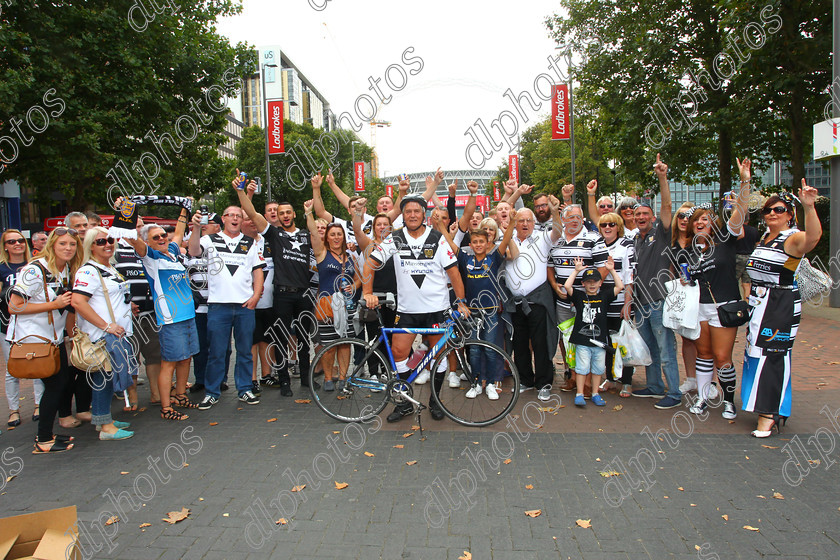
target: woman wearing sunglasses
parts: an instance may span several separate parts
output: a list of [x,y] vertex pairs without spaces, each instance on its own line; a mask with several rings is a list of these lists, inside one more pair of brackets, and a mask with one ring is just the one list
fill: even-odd
[[92,423],[99,432],[99,440],[123,440],[133,436],[133,432],[126,430],[130,423],[114,421],[111,415],[111,402],[114,391],[113,378],[121,372],[127,372],[136,378],[138,366],[132,347],[128,341],[133,331],[129,286],[125,278],[112,266],[111,261],[115,251],[115,240],[108,236],[108,229],[98,226],[87,230],[83,243],[85,264],[76,272],[71,303],[77,314],[77,326],[94,343],[104,338],[113,371],[88,370],[86,379],[92,390]]
[[[7,229],[0,238],[0,278],[2,294],[0,301],[0,331],[2,335],[0,342],[5,360],[8,361],[10,348],[9,344],[5,339],[9,320],[8,301],[11,289],[14,285],[19,271],[31,258],[29,247],[21,232],[16,229]],[[9,411],[8,427],[14,427],[20,425],[21,419],[19,407],[20,397],[20,381],[6,372],[5,377],[5,388]],[[33,421],[37,421],[39,414],[39,406],[44,390],[43,382],[36,378],[33,382],[34,394],[34,404]]]
[[71,331],[76,320],[71,306],[70,281],[81,264],[83,256],[82,249],[76,230],[62,227],[52,231],[43,250],[37,258],[20,270],[9,300],[10,322],[6,339],[11,343],[38,341],[32,335],[41,336],[59,345],[60,357],[60,367],[57,373],[43,380],[45,389],[41,401],[38,429],[33,454],[67,451],[73,447],[72,437],[54,434],[52,428],[57,414],[62,418],[72,418],[71,400],[62,398],[69,380],[69,372],[66,348],[64,342],[66,325]]
[[[752,308],[747,330],[746,356],[743,368],[741,395],[743,411],[758,413],[757,427],[750,435],[760,438],[769,437],[774,429],[779,432],[780,425],[785,423],[791,412],[791,353],[800,322],[801,302],[795,275],[802,257],[816,246],[823,232],[814,205],[819,191],[807,185],[803,177],[798,195],[804,211],[805,232],[796,227],[795,197],[789,193],[782,192],[768,198],[763,207],[761,213],[767,229],[751,255],[746,268],[751,280],[749,303]],[[741,163],[741,192],[749,192],[750,170],[749,159]]]

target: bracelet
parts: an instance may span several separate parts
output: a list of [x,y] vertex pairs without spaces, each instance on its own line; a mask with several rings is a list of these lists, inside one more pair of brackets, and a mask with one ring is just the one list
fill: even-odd
[[305,216],[308,216],[313,214],[313,212],[311,211],[307,212],[305,212]]
[[459,298],[455,300],[455,302],[456,304],[461,303],[466,304],[466,299],[464,298]]

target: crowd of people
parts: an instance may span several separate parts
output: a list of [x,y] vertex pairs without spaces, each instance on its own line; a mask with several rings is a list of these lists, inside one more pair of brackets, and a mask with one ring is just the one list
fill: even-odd
[[[620,397],[650,397],[658,410],[681,406],[684,393],[698,391],[689,409],[697,415],[719,407],[724,418],[736,418],[736,327],[721,323],[720,307],[745,299],[750,308],[741,381],[741,409],[758,415],[754,437],[767,437],[791,415],[791,351],[799,324],[801,305],[795,274],[801,258],[816,245],[822,233],[814,205],[818,193],[803,181],[798,198],[784,192],[768,197],[759,213],[763,233],[748,225],[751,161],[738,161],[741,182],[728,211],[719,216],[709,205],[682,204],[673,216],[666,164],[658,156],[654,168],[659,184],[659,208],[631,197],[597,199],[597,182],[588,184],[586,209],[573,201],[574,186],[564,185],[560,198],[508,181],[503,199],[486,213],[475,204],[479,184],[469,181],[466,207],[457,217],[453,183],[445,205],[434,194],[444,178],[441,171],[427,178],[423,194],[409,194],[409,181],[401,180],[396,198],[380,196],[371,215],[366,198],[344,194],[331,175],[312,177],[312,198],[299,209],[286,202],[269,202],[260,213],[251,201],[256,185],[237,178],[231,183],[240,203],[218,214],[182,210],[174,229],[137,221],[137,239],[113,237],[95,214],[70,213],[61,227],[31,235],[31,247],[20,230],[7,229],[0,239],[0,278],[3,290],[3,352],[8,361],[10,347],[36,334],[55,344],[61,352],[58,373],[34,382],[36,434],[34,454],[71,450],[75,438],[54,432],[55,417],[64,430],[91,421],[103,441],[132,438],[129,423],[112,419],[112,400],[116,392],[129,412],[138,410],[137,381],[141,357],[149,383],[150,402],[159,405],[163,420],[188,420],[185,410],[212,408],[227,389],[234,341],[233,382],[240,402],[258,405],[264,387],[278,388],[282,397],[293,397],[292,376],[305,391],[310,381],[310,355],[319,346],[346,336],[369,339],[377,334],[379,322],[370,313],[388,293],[396,298],[396,310],[380,308],[385,326],[426,328],[443,322],[449,308],[473,318],[471,335],[508,350],[521,378],[520,392],[534,391],[538,400],[548,400],[558,374],[561,391],[573,392],[575,406],[604,406],[606,389],[613,388]],[[686,378],[680,383],[675,332],[662,323],[667,281],[699,285],[699,336],[680,334]],[[652,357],[642,382],[633,388],[634,367],[617,365],[612,337],[625,321],[632,322]],[[104,339],[112,371],[80,370],[68,363],[69,339],[79,331],[95,343]],[[339,349],[316,375],[315,388],[341,393],[352,356]],[[467,398],[498,399],[504,367],[487,362],[466,392]],[[396,332],[390,341],[398,375],[406,375],[416,336]],[[464,381],[445,359],[435,372],[423,372],[414,382],[459,387]],[[19,379],[5,374],[10,426],[20,425]],[[326,211],[321,187],[325,184],[349,214],[343,218]],[[411,404],[401,404],[386,419],[392,423],[411,413]],[[444,413],[430,400],[431,417],[442,420]],[[797,227],[797,201],[802,208],[804,231]],[[422,342],[431,347],[438,339],[432,335]],[[302,209],[305,229],[295,223]],[[490,358],[477,351],[470,361]],[[532,199],[533,210],[524,206],[525,195]],[[555,374],[557,353],[563,364]]]

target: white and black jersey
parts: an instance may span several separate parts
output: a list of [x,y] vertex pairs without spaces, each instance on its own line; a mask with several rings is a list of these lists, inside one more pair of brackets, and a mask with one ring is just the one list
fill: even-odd
[[310,261],[313,257],[309,232],[299,229],[289,232],[270,224],[261,232],[270,248],[275,270],[274,285],[290,288],[295,288],[303,291],[309,288],[312,273],[310,269]]
[[232,238],[222,232],[202,237],[200,241],[203,252],[201,256],[207,259],[208,267],[208,303],[243,303],[253,296],[253,270],[262,268],[266,265],[260,256],[254,239],[241,233],[236,237]]
[[189,278],[190,286],[192,292],[196,313],[207,313],[208,309],[207,305],[208,301],[208,286],[207,273],[208,269],[207,260],[201,257],[193,257],[185,259],[185,264]]
[[127,281],[131,295],[131,302],[137,305],[141,314],[154,313],[154,302],[152,292],[143,267],[142,261],[131,245],[120,238],[117,243],[114,254],[114,265],[116,269]]
[[[547,266],[553,267],[556,281],[558,285],[563,285],[575,269],[575,258],[582,258],[585,268],[594,267],[599,268],[604,267],[609,254],[600,235],[582,229],[580,233],[570,240],[566,240],[563,236],[551,249]],[[578,274],[575,279],[574,286],[576,290],[583,291],[581,279],[582,274]],[[557,301],[560,307],[569,308],[571,304],[570,299]]]
[[398,301],[398,312],[407,313],[428,313],[444,311],[450,307],[449,294],[447,289],[448,275],[446,270],[458,266],[456,257],[441,233],[426,226],[423,234],[416,240],[403,229],[393,233],[371,252],[370,256],[377,263],[381,265],[393,258],[397,281]]
[[257,248],[259,253],[265,264],[264,272],[265,274],[263,292],[256,307],[258,309],[267,309],[273,307],[274,279],[274,263],[271,251],[271,245],[265,241],[265,237],[261,235],[257,241]]
[[[65,265],[64,269],[57,278],[49,271],[45,258],[38,258],[20,269],[12,293],[21,296],[26,303],[44,303],[55,300],[57,295],[71,291],[69,272],[69,266]],[[62,309],[38,313],[11,315],[11,320],[7,332],[6,340],[13,342],[20,341],[28,335],[37,335],[57,343],[63,340],[66,320],[72,308],[68,306]],[[50,325],[48,313],[52,314],[54,324]],[[29,338],[23,342],[40,342],[34,338]],[[47,291],[45,295],[45,273]]]
[[[609,255],[613,258],[615,271],[621,279],[625,287],[610,304],[608,310],[607,317],[620,317],[625,300],[626,285],[627,286],[632,284],[635,265],[634,240],[626,237],[619,237],[610,245],[605,245]],[[607,274],[602,287],[604,289],[613,290],[616,285],[611,274]]]
[[766,242],[767,234],[762,238],[749,257],[746,267],[746,271],[754,284],[767,287],[782,286],[793,286],[795,274],[802,259],[794,257],[785,252],[784,245],[786,240],[793,234],[799,231],[797,227],[780,232],[773,240]]

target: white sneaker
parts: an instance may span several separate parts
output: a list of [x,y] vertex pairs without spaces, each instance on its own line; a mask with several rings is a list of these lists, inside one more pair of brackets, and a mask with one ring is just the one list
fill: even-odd
[[688,377],[683,384],[679,385],[679,391],[684,394],[690,391],[697,389],[697,382],[695,377]]
[[489,400],[499,400],[499,395],[496,387],[494,383],[489,383],[486,387],[485,391],[487,396]]
[[473,399],[477,397],[482,391],[481,387],[478,385],[472,387],[467,391],[465,396],[469,399]]
[[448,376],[448,384],[450,388],[459,388],[461,383],[459,376],[454,372],[449,372],[447,378]]
[[713,401],[717,399],[720,395],[718,387],[716,383],[710,383],[708,387],[708,393],[707,400]]
[[709,406],[705,400],[701,400],[697,402],[697,403],[690,407],[689,411],[693,414],[699,415],[705,413],[709,407]]
[[726,401],[724,403],[724,410],[722,413],[722,418],[729,420],[734,420],[737,416],[736,410],[734,404]]
[[551,394],[551,385],[546,385],[540,389],[538,393],[538,397],[537,398],[541,401],[549,401]]
[[461,381],[468,381],[468,378],[466,374],[465,373],[461,373],[459,377]]
[[423,369],[415,380],[414,383],[418,385],[424,384],[428,382],[430,378],[430,371],[427,369]]

